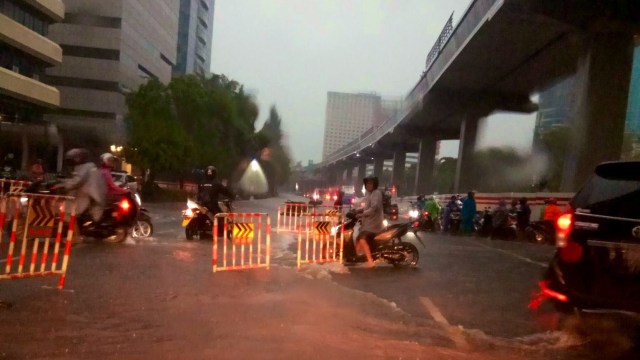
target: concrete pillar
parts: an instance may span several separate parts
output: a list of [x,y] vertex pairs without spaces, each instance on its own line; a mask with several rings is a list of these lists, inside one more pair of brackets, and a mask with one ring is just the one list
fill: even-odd
[[575,79],[575,96],[573,106],[570,138],[565,161],[561,190],[569,192],[577,190],[589,176],[597,164],[605,161],[620,160],[622,141],[624,130],[633,57],[633,36],[621,33],[591,33],[586,36],[584,49],[579,59]]
[[336,185],[337,181],[337,169],[334,167],[329,167],[328,171],[327,172],[327,184],[331,187]]
[[349,185],[353,183],[353,173],[354,167],[352,166],[348,166],[346,170],[346,175],[345,179],[342,184],[343,185]]
[[373,175],[379,178],[380,179],[382,178],[384,167],[384,158],[375,158],[374,162]]
[[396,185],[398,195],[407,193],[407,189],[405,189],[405,177],[406,155],[406,151],[396,150],[394,153],[393,166],[392,179],[392,183]]
[[415,182],[415,194],[428,194],[432,192],[434,187],[433,180],[434,165],[437,147],[437,140],[435,136],[431,135],[427,135],[420,140],[418,160]]
[[476,117],[466,114],[461,124],[459,149],[454,186],[454,192],[456,193],[472,191],[473,190],[469,188],[472,184],[470,171],[472,164],[473,153],[475,149],[477,134],[478,119]]
[[366,175],[366,170],[367,166],[366,162],[360,162],[358,166],[358,173],[357,178],[354,182],[354,187],[355,185],[357,189],[357,186]]

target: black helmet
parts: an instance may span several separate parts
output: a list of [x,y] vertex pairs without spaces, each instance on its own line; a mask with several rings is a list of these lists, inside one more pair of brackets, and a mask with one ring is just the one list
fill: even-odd
[[205,177],[210,180],[214,180],[216,178],[217,172],[217,171],[216,167],[212,166],[207,166],[205,170]]
[[372,182],[373,184],[373,189],[375,190],[378,188],[379,184],[379,182],[378,177],[374,176],[368,176],[364,178],[363,179],[363,183],[366,187],[366,183],[368,182]]

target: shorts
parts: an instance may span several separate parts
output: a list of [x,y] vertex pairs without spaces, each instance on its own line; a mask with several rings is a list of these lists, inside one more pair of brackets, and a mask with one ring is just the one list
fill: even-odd
[[368,231],[360,231],[358,235],[356,240],[356,244],[360,239],[365,239],[371,251],[374,251],[377,247],[377,245],[375,239],[376,233]]

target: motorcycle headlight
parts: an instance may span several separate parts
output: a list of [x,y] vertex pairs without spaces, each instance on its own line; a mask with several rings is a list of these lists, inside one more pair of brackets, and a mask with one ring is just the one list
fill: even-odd
[[388,220],[386,219],[384,219],[383,222],[383,226],[386,228],[389,224]]
[[418,210],[417,210],[414,209],[409,211],[409,214],[411,218],[417,218],[419,214]]
[[191,200],[188,200],[187,203],[187,208],[190,209],[196,208],[198,207],[197,203]]
[[189,208],[184,211],[184,216],[191,217],[193,216],[193,211]]
[[336,225],[338,226],[335,226],[331,228],[331,232],[330,232],[333,237],[335,235],[339,232],[341,225]]
[[28,203],[28,198],[26,197],[21,197],[20,200],[20,202],[22,206],[26,206]]

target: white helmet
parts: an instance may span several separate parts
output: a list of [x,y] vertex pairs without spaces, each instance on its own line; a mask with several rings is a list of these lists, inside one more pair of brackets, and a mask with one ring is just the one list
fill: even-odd
[[113,154],[109,153],[105,153],[100,156],[101,162],[101,164],[106,166],[109,167],[113,167],[115,162],[115,157]]

